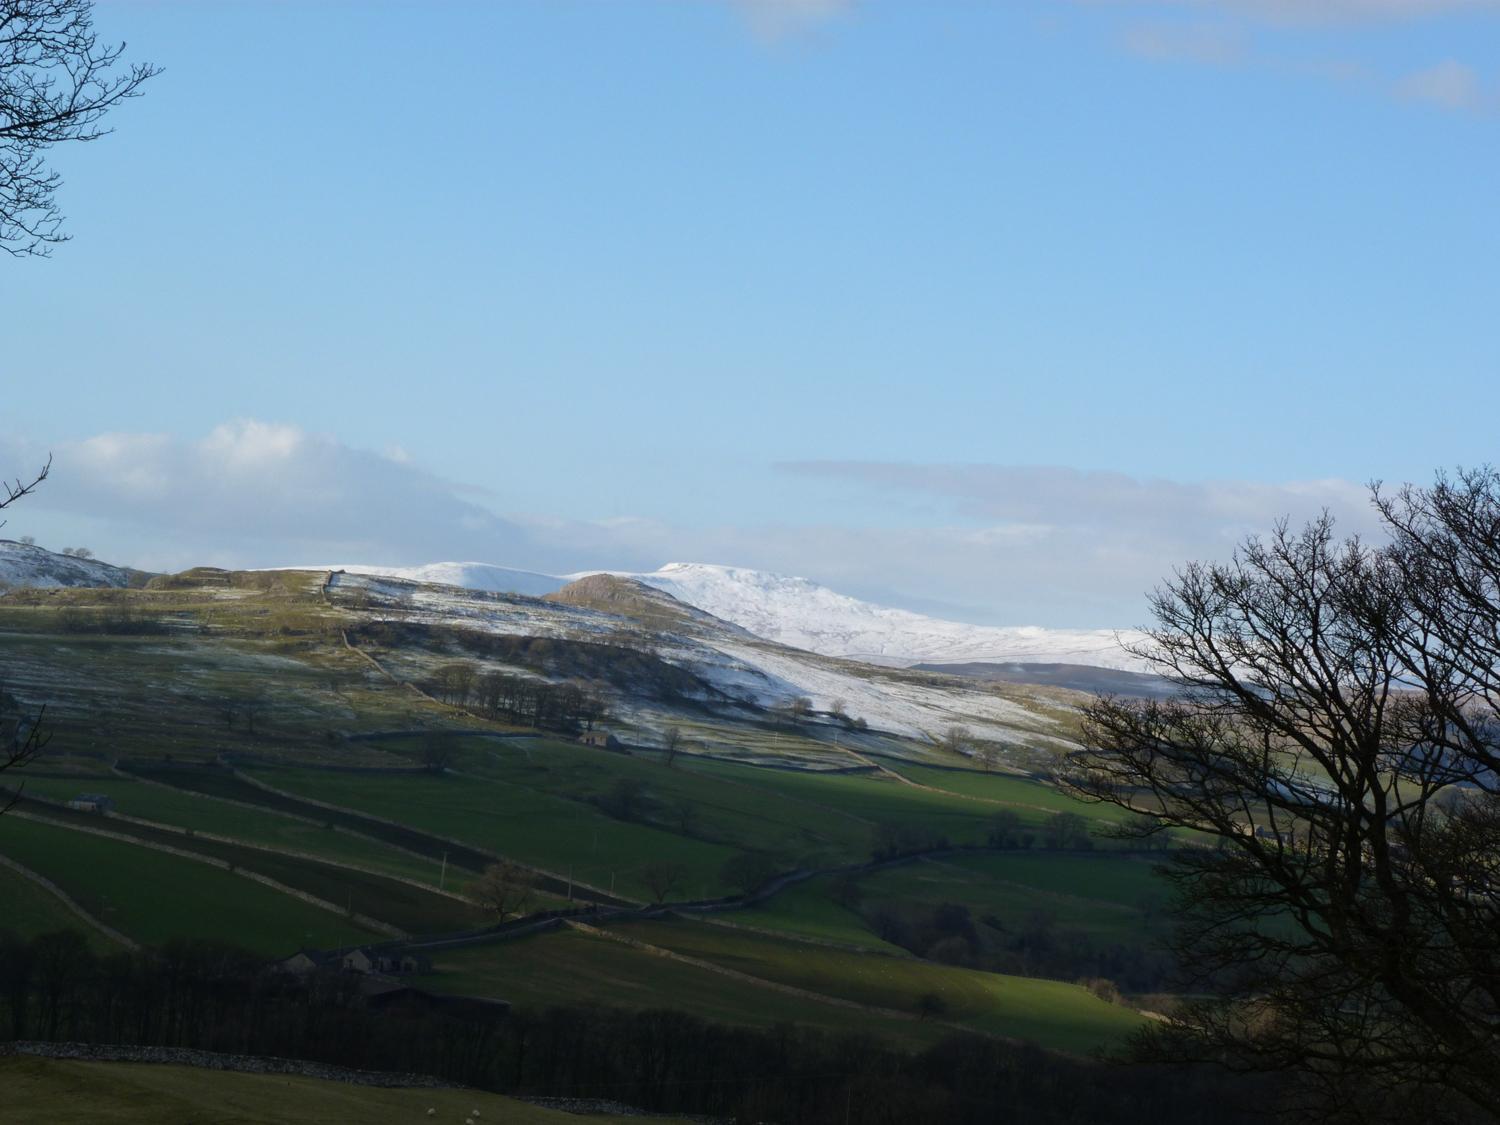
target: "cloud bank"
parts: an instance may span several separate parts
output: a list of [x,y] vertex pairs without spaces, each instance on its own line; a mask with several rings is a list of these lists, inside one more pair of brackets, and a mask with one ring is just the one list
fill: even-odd
[[733,0],[751,30],[760,38],[773,41],[784,39],[809,32],[851,11],[855,5],[853,0]]
[[[87,545],[105,560],[152,570],[177,570],[191,565],[278,566],[328,562],[410,565],[442,560],[472,560],[556,574],[594,568],[648,570],[673,560],[726,563],[807,576],[856,596],[944,616],[989,623],[1103,627],[1141,624],[1147,591],[1188,558],[1225,558],[1245,535],[1266,530],[1283,515],[1301,521],[1329,507],[1349,532],[1375,530],[1364,487],[1347,481],[1188,483],[1052,467],[813,461],[780,465],[788,488],[833,494],[810,523],[684,527],[637,513],[587,520],[493,511],[484,490],[438,477],[396,451],[375,453],[286,424],[240,419],[196,439],[137,433],[102,434],[55,448],[54,472],[41,490],[11,511],[6,535],[34,534],[45,546]],[[48,450],[13,440],[0,440],[0,465],[15,473],[42,464]],[[877,526],[859,526],[845,516],[852,495],[891,517]]]

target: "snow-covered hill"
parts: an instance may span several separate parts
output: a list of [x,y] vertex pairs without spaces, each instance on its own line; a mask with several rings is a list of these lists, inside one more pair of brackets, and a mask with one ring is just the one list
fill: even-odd
[[[961,677],[925,674],[840,660],[761,639],[710,614],[682,605],[666,592],[627,580],[611,587],[579,581],[555,599],[536,599],[346,571],[329,583],[330,598],[365,616],[412,625],[453,627],[497,636],[534,637],[625,647],[644,641],[651,657],[681,669],[702,687],[681,697],[742,717],[804,696],[816,710],[829,711],[837,701],[847,714],[863,719],[872,730],[931,741],[956,724],[966,727],[977,737],[1007,745],[1036,747],[1062,744],[1067,735],[1052,706],[1030,706],[1026,691],[1011,693]],[[613,700],[617,713],[639,720],[664,705],[627,692]],[[401,674],[422,677],[428,670],[415,664]],[[659,727],[670,718],[659,713],[647,723]],[[345,594],[363,594],[361,599],[341,602]],[[440,659],[453,660],[446,649]]]
[[557,591],[567,584],[568,579],[529,571],[513,569],[479,562],[438,562],[414,567],[398,567],[354,564],[350,565],[312,566],[277,569],[340,571],[353,574],[395,578],[420,583],[437,584],[495,593],[509,593],[532,597],[540,597]]
[[480,563],[443,562],[414,567],[350,565],[298,568],[331,570],[454,586],[487,592],[540,597],[557,591],[570,581],[601,572],[632,578],[765,639],[820,654],[896,666],[989,662],[1013,664],[1071,664],[1140,671],[1141,663],[1122,650],[1119,641],[1137,638],[1112,630],[1064,630],[1030,626],[996,627],[949,621],[861,601],[802,578],[738,567],[675,562],[653,572],[587,571],[560,577]]
[[1063,630],[1029,626],[995,627],[949,621],[857,600],[806,579],[743,568],[674,562],[654,572],[627,575],[764,638],[821,654],[902,666],[919,663],[1062,663],[1134,670],[1141,664],[1120,648],[1120,641],[1137,638],[1114,630]]
[[128,572],[121,568],[95,560],[54,553],[38,546],[0,539],[0,590],[24,587],[125,587],[128,583]]

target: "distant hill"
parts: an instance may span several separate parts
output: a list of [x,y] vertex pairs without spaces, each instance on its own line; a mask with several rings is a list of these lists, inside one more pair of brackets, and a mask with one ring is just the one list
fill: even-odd
[[122,588],[132,584],[132,575],[141,573],[92,559],[85,559],[53,552],[39,546],[8,540],[0,540],[0,590],[30,587],[107,587]]
[[[803,578],[738,567],[675,562],[653,572],[585,571],[561,577],[473,562],[440,562],[411,567],[342,564],[288,569],[331,570],[495,593],[540,597],[556,594],[571,583],[602,576],[632,580],[767,640],[823,655],[897,667],[926,663],[1065,664],[1138,671],[1141,663],[1120,648],[1120,641],[1136,638],[1110,629],[1053,629],[1035,626],[1001,627],[954,622],[862,601]],[[561,600],[607,609],[600,599],[627,597],[628,591],[587,584]],[[638,587],[628,597],[639,598]]]
[[1151,674],[1085,665],[1060,663],[1003,663],[972,662],[959,664],[925,663],[913,666],[918,670],[962,676],[982,681],[1058,687],[1100,695],[1160,698],[1176,694],[1179,688],[1166,678]]
[[825,655],[899,666],[936,662],[1060,663],[1135,670],[1140,663],[1120,648],[1119,640],[1133,637],[1108,629],[1086,630],[1052,629],[1034,626],[996,627],[949,621],[858,600],[803,578],[738,567],[674,562],[655,572],[624,574],[771,641]]
[[437,562],[423,565],[406,567],[355,564],[285,567],[275,569],[338,571],[354,574],[396,578],[414,582],[452,586],[493,593],[511,593],[537,598],[554,592],[566,586],[569,579],[477,562]]

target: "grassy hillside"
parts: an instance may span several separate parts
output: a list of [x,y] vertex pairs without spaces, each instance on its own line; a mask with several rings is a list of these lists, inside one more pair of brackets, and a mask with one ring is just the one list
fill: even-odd
[[[644,662],[663,674],[690,649],[624,620],[590,617],[588,643],[557,643],[561,608],[498,597],[444,610],[443,593],[321,596],[319,575],[204,572],[156,580],[148,590],[23,591],[0,598],[0,720],[46,701],[51,755],[27,773],[31,794],[60,801],[86,790],[110,794],[119,813],[183,830],[183,834],[48,811],[46,815],[195,850],[417,934],[469,928],[482,917],[464,905],[386,877],[461,888],[497,855],[640,902],[655,898],[649,867],[674,866],[669,901],[724,895],[740,889],[724,873],[727,860],[752,852],[772,871],[848,868],[897,849],[986,846],[999,811],[1017,815],[1036,850],[947,854],[880,870],[815,876],[723,918],[768,934],[742,933],[698,922],[631,927],[658,945],[827,998],[798,997],[577,932],[556,933],[442,955],[434,984],[533,1005],[597,1002],[635,1008],[668,1005],[728,1023],[766,1026],[783,1020],[872,1033],[908,1046],[933,1042],[949,1023],[1079,1051],[1118,1036],[1136,1017],[1067,982],[1121,971],[1146,980],[1155,971],[1144,951],[1162,907],[1149,864],[1096,836],[1092,851],[1043,852],[1041,826],[1069,811],[1101,829],[1110,817],[1033,777],[936,766],[969,764],[928,738],[845,728],[825,715],[796,721],[726,697],[631,691],[615,671]],[[207,864],[46,824],[0,817],[0,851],[56,880],[91,913],[145,944],[196,935],[236,941],[268,956],[370,939],[347,918]],[[635,746],[630,756],[579,745],[563,730],[525,730],[435,701],[437,672],[461,660],[476,673],[579,681],[608,703],[604,725]],[[1,874],[15,924],[29,934],[71,921],[58,906]],[[1049,721],[1068,710],[1062,692],[1012,700]],[[681,728],[684,748],[670,769],[654,749],[668,724]],[[922,997],[937,997],[942,1017],[915,1019]],[[895,1009],[913,1018],[870,1015],[857,1004]],[[963,703],[964,684],[954,680],[944,697]],[[870,683],[905,683],[888,669]],[[532,910],[560,903],[539,893]],[[250,845],[306,853],[286,857]]]
[[[0,867],[0,902],[4,902],[4,915],[0,922],[0,930],[9,931],[24,939],[59,930],[80,928],[80,920],[56,896],[33,881],[8,868]],[[82,927],[96,949],[118,948],[91,927]]]
[[323,910],[235,874],[188,859],[9,815],[0,817],[0,851],[54,881],[92,915],[140,943],[159,943],[178,936],[217,938],[269,955],[286,954],[303,945],[330,948],[372,939],[372,934],[332,912]]
[[738,980],[641,951],[605,938],[565,929],[503,943],[476,946],[440,954],[424,986],[447,992],[491,997],[532,1009],[591,1003],[627,1009],[672,1008],[715,1022],[761,1027],[792,1023],[834,1032],[861,1032],[913,1047],[931,1044],[952,1030],[932,1024],[877,1016],[855,1008],[785,995],[752,982]]
[[481,1121],[520,1125],[563,1125],[580,1122],[610,1123],[642,1120],[604,1115],[577,1115],[539,1108],[508,1098],[472,1090],[375,1088],[296,1076],[249,1074],[164,1065],[19,1058],[0,1059],[7,1122],[23,1125],[69,1121],[113,1125],[323,1125],[337,1121],[367,1125],[406,1125],[413,1122],[461,1123],[477,1108]]
[[923,998],[937,998],[929,1017],[981,1032],[1037,1042],[1046,1046],[1082,1052],[1117,1041],[1143,1022],[1135,1012],[1100,1000],[1081,987],[1057,981],[1030,979],[920,961],[914,958],[859,954],[731,929],[693,920],[629,923],[615,928],[628,937],[771,981],[878,1008],[915,1013],[923,1012]]
[[112,774],[85,776],[50,776],[27,770],[25,793],[64,802],[82,791],[108,794],[120,814],[202,832],[210,832],[257,844],[303,852],[437,885],[440,875],[440,865],[357,835],[332,830],[326,821],[317,824],[278,813],[266,806],[247,808],[228,802]]

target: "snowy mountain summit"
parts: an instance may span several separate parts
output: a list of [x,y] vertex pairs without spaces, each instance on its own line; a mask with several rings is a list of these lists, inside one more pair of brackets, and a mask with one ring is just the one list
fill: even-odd
[[1141,663],[1122,649],[1120,642],[1137,639],[1135,635],[1111,630],[1063,630],[1031,626],[997,627],[954,622],[862,601],[803,578],[738,567],[674,562],[654,572],[627,575],[764,638],[820,654],[901,666],[922,663],[1060,663],[1135,670]]

